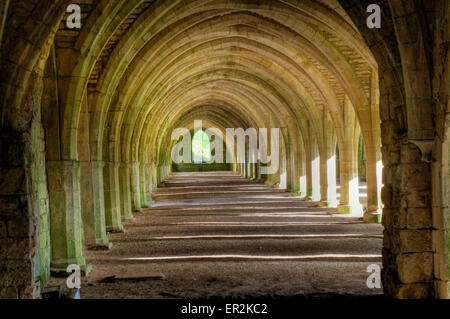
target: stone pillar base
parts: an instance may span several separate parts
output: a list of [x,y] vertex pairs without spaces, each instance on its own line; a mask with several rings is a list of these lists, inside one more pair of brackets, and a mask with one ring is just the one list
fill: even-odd
[[382,221],[382,216],[381,212],[376,211],[374,212],[364,212],[363,219],[364,222],[369,223],[376,223],[380,224]]
[[112,243],[109,242],[109,240],[96,240],[96,242],[94,243],[88,243],[86,244],[86,248],[89,250],[95,250],[93,251],[100,250],[110,250],[112,247]]
[[125,230],[123,226],[117,227],[111,227],[107,226],[106,229],[107,232],[112,233],[125,233]]
[[330,200],[328,201],[320,201],[317,206],[320,207],[338,207],[338,201],[336,200]]
[[265,183],[265,179],[261,178],[256,178],[255,177],[254,182],[259,183]]
[[355,204],[357,205],[338,205],[337,210],[338,213],[343,214],[348,214],[360,216],[362,217],[363,215],[363,210],[361,205],[359,204]]

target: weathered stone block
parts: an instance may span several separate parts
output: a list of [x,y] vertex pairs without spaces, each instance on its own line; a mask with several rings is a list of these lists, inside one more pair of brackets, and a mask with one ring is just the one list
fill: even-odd
[[4,221],[0,220],[0,239],[6,238],[7,236],[7,232],[6,223]]
[[0,299],[18,299],[19,297],[19,293],[17,287],[1,287],[0,285]]
[[25,286],[30,284],[32,280],[31,277],[31,263],[29,259],[24,260],[12,260],[0,262],[0,273],[7,273],[9,276],[0,276],[0,287],[19,286]]
[[409,208],[429,208],[431,205],[431,192],[427,190],[423,191],[411,191],[411,192],[407,194],[406,199]]
[[388,185],[384,185],[381,191],[381,195],[382,201],[386,207],[392,207],[392,188]]
[[409,229],[414,229],[431,228],[433,225],[431,209],[429,208],[412,208],[408,209],[407,217],[406,226]]
[[427,252],[432,251],[432,235],[431,230],[400,230],[401,252]]
[[8,231],[8,235],[9,237],[18,238],[24,238],[29,236],[29,219],[26,217],[21,216],[17,216],[9,220],[7,227]]
[[19,209],[19,204],[20,206],[19,200],[17,197],[9,196],[7,197],[0,197],[0,206],[2,209],[2,215],[16,214]]
[[433,298],[434,294],[433,292],[433,288],[432,284],[424,284],[420,283],[418,284],[414,284],[400,285],[397,293],[394,297],[402,299],[426,299]]
[[411,253],[409,254],[402,254],[397,257],[398,273],[400,282],[406,284],[410,284],[420,282],[427,282],[432,281],[433,277],[433,262],[432,253]]
[[401,146],[401,163],[404,164],[413,164],[413,163],[421,165],[425,167],[429,166],[429,164],[422,162],[422,155],[420,149],[415,145],[411,143],[407,142],[408,143],[403,143]]
[[25,168],[0,168],[0,195],[7,195],[26,194],[26,189]]
[[30,243],[29,239],[20,239],[22,240],[14,239],[7,239],[6,242],[6,249],[7,259],[16,259],[23,260],[27,259],[30,253],[29,248]]

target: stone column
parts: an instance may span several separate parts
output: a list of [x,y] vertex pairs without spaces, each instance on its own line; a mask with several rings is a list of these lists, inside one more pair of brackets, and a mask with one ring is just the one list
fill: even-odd
[[85,243],[88,249],[109,249],[111,245],[106,235],[105,208],[105,202],[103,178],[103,169],[105,165],[103,161],[94,161],[92,162],[81,162],[81,195],[82,199],[81,204],[81,210],[83,223],[85,234]]
[[352,153],[352,147],[351,142],[345,142],[344,145],[340,151],[340,202],[338,208],[338,213],[343,213],[362,214],[362,208],[359,202],[359,182],[357,174],[357,164]]
[[105,216],[106,230],[109,232],[123,232],[124,230],[121,220],[121,199],[120,192],[119,173],[120,163],[116,162],[106,162],[104,169],[104,187],[105,209]]
[[298,180],[298,189],[296,195],[306,198],[306,188],[307,190],[306,181],[306,164],[305,160],[306,158],[304,150],[304,145],[302,144],[298,144],[297,149],[297,154],[295,154],[296,162],[295,161],[296,170],[298,177],[296,177],[296,183]]
[[146,188],[145,186],[146,192],[146,196],[148,204],[149,205],[153,204],[152,203],[153,184],[152,171],[151,164],[145,164],[145,168],[146,178],[145,177],[146,184]]
[[259,160],[258,160],[256,164],[255,165],[255,175],[257,180],[261,180],[262,179],[261,172],[261,164]]
[[146,182],[146,164],[141,163],[139,166],[139,175],[140,187],[140,191],[141,207],[144,208],[149,206],[148,203],[147,197]]
[[294,193],[298,191],[299,187],[298,182],[298,173],[296,169],[295,164],[294,157],[295,159],[295,154],[294,148],[292,144],[290,144],[288,150],[289,148],[289,151],[286,159],[287,167],[287,190]]
[[[364,221],[380,223],[382,218],[381,203],[382,174],[383,168],[381,153],[381,129],[380,108],[379,104],[380,100],[379,93],[379,80],[377,74],[372,74],[371,95],[372,123],[371,141],[365,145],[366,159],[366,171],[367,193],[367,199],[368,209],[364,216]],[[397,154],[399,153],[395,152],[390,153],[394,160]]]
[[153,191],[157,188],[158,184],[158,174],[157,167],[154,162],[153,164],[152,162],[151,166],[151,170],[152,182],[153,187],[152,191]]
[[125,162],[120,164],[120,188],[121,210],[121,217],[126,220],[130,220],[134,219],[132,212],[133,212],[132,207],[131,195],[130,174],[131,166],[129,162]]
[[367,193],[367,205],[368,207],[367,212],[364,213],[364,221],[377,223],[381,222],[381,190],[382,180],[381,182],[382,172],[381,152],[376,145],[367,145],[366,148],[366,171]]
[[309,137],[309,142],[307,146],[306,153],[306,177],[307,189],[306,200],[320,201],[320,158],[317,143],[315,137],[311,134]]
[[321,149],[320,154],[320,161],[319,165],[320,169],[320,201],[319,206],[326,206],[327,201],[328,179],[328,169],[326,151]]
[[320,183],[321,179],[320,162],[320,156],[318,150],[318,146],[315,142],[312,146],[312,155],[311,168],[312,182],[312,186],[311,199],[314,201],[319,201],[320,199]]
[[250,171],[251,175],[250,175],[252,180],[255,180],[257,178],[256,173],[256,163],[250,163]]
[[353,214],[357,216],[363,216],[362,207],[359,201],[359,185],[357,161],[357,145],[355,137],[355,133],[357,125],[356,118],[353,107],[347,97],[344,106],[344,141],[341,142],[339,152],[340,158],[340,202],[338,206],[338,213]]
[[309,138],[309,140],[305,145],[305,184],[306,188],[305,195],[305,200],[310,201],[308,200],[312,200],[313,191],[312,180],[312,164],[311,166],[312,160],[311,151],[311,147],[310,145],[311,141]]
[[336,197],[336,138],[333,130],[331,121],[326,117],[324,120],[324,138],[320,160],[320,180],[321,184],[320,188],[321,196],[321,201],[319,205],[329,207],[337,207],[338,203]]
[[252,178],[251,165],[250,160],[248,160],[246,164],[246,177],[247,179],[251,179]]
[[163,166],[158,166],[158,185],[162,183],[164,180],[164,173]]
[[138,162],[133,162],[130,167],[131,171],[131,185],[132,205],[133,211],[138,212],[142,212],[141,200],[140,183],[140,163]]
[[291,168],[292,172],[292,181],[290,191],[296,196],[300,196],[300,176],[301,162],[295,158],[299,158],[299,156],[298,151],[292,151],[290,155],[291,158],[290,163]]
[[[326,203],[325,201],[326,206],[331,207],[337,207],[338,203],[337,199],[336,186],[336,164],[335,147],[334,145],[334,149],[332,153],[328,153],[328,157],[326,162],[327,168],[327,180],[326,199]],[[335,145],[334,143],[332,144]]]
[[48,187],[51,191],[49,193],[50,215],[50,223],[52,247],[52,252],[51,271],[56,274],[61,273],[66,273],[67,266],[73,264],[81,266],[87,273],[86,262],[83,256],[82,237],[83,230],[81,216],[80,185],[80,163],[76,161],[49,161],[47,164]]

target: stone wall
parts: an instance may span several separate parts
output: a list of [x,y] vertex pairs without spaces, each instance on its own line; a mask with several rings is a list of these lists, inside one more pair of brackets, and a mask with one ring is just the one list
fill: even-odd
[[[2,214],[0,218],[0,298],[22,298],[35,297],[39,295],[39,289],[49,277],[50,253],[49,210],[46,178],[44,132],[41,123],[40,108],[31,107],[35,112],[29,133],[19,133],[3,132],[0,143],[1,163],[0,205],[2,209]],[[29,97],[27,102],[31,104],[40,105],[40,95],[42,91],[42,81],[36,80],[34,90],[35,95]]]
[[2,35],[0,74],[1,116],[0,139],[0,298],[36,298],[39,294],[40,287],[49,276],[50,255],[48,193],[46,183],[44,131],[41,122],[41,100],[43,85],[42,80],[43,68],[52,44],[52,36],[55,32],[64,10],[61,8],[69,1],[40,1],[27,0],[11,3],[5,23],[5,31]]
[[[439,153],[443,139],[433,138],[433,135],[440,135],[438,126],[433,128],[433,123],[438,124],[442,119],[442,109],[448,99],[448,77],[443,76],[444,65],[448,65],[448,1],[420,1],[414,2],[376,1],[382,8],[382,29],[367,29],[364,10],[372,1],[339,0],[359,29],[378,62],[380,71],[380,105],[382,149],[382,157],[384,165],[382,199],[384,206],[383,212],[384,236],[383,259],[383,283],[386,294],[399,298],[420,298],[447,297],[447,289],[436,289],[437,282],[449,280],[442,273],[446,251],[443,233],[444,226],[437,221],[442,220],[440,192],[440,182],[449,178],[440,174],[437,169],[441,160]],[[428,79],[433,79],[430,84],[433,92],[433,99],[427,88]],[[426,79],[423,83],[417,79]]]

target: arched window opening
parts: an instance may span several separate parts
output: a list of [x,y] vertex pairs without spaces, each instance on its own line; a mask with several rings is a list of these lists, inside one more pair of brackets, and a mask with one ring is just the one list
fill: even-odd
[[210,163],[211,159],[211,155],[210,140],[208,134],[204,133],[206,132],[202,130],[195,133],[193,138],[192,145],[192,156],[194,164],[203,164]]

